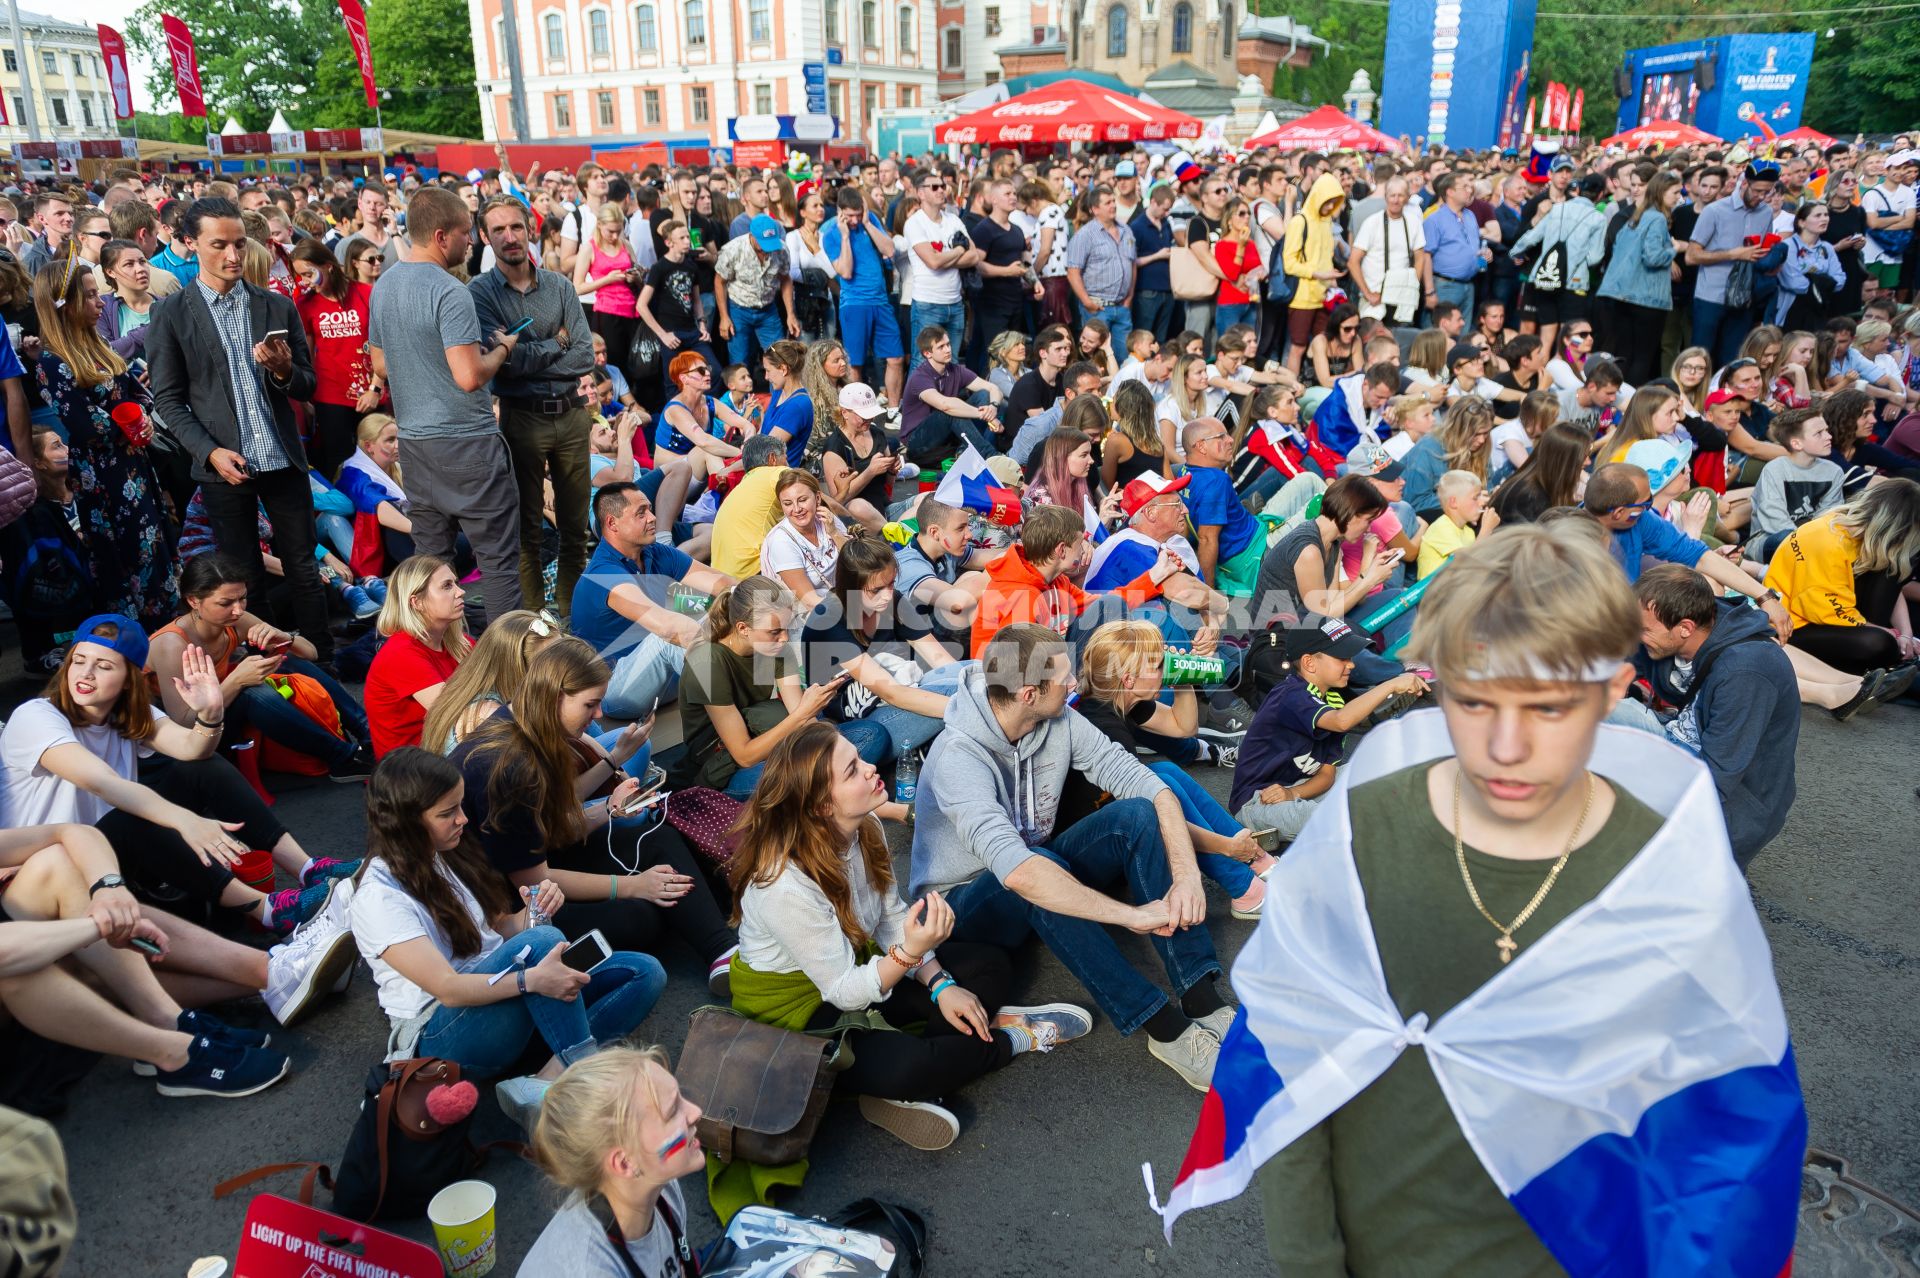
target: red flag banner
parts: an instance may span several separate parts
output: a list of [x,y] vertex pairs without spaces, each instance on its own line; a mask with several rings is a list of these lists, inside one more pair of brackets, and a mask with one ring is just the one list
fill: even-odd
[[134,113],[125,42],[120,33],[112,27],[102,24],[97,29],[102,58],[111,88],[115,117],[119,119],[131,119]]
[[1572,109],[1570,131],[1576,135],[1580,132],[1584,102],[1584,89],[1578,89],[1575,93]]
[[192,33],[183,21],[169,14],[162,14],[162,23],[172,61],[176,86],[183,116],[205,118],[208,114],[202,89]]
[[1522,135],[1523,138],[1529,139],[1535,134],[1536,106],[1536,98],[1528,96]]
[[364,88],[366,104],[370,109],[378,109],[376,80],[364,10],[360,0],[339,0],[339,4],[354,50]]

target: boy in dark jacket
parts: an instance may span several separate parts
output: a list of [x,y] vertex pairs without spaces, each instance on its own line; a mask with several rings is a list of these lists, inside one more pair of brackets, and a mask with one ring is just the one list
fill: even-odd
[[1703,757],[1718,788],[1734,857],[1743,870],[1781,829],[1795,797],[1794,768],[1800,713],[1796,676],[1765,615],[1742,601],[1722,601],[1705,576],[1679,564],[1662,564],[1646,570],[1635,583],[1642,614],[1642,646],[1632,659],[1640,678],[1650,682],[1665,736]]

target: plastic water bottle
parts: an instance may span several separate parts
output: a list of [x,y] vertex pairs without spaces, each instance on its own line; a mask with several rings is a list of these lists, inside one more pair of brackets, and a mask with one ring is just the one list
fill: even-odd
[[894,797],[897,802],[910,805],[914,802],[920,771],[920,762],[916,752],[908,752],[899,759],[896,770]]

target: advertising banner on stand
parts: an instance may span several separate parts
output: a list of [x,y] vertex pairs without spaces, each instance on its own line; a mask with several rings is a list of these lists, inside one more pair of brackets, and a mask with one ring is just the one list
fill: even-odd
[[206,118],[207,112],[200,77],[192,32],[180,19],[169,14],[162,14],[162,24],[170,54],[182,116]]
[[96,28],[103,61],[111,89],[115,119],[132,119],[134,112],[125,41],[117,30],[102,23]]

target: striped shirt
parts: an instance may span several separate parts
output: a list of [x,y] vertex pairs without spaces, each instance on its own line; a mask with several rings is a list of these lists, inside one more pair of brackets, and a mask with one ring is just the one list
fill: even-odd
[[252,472],[259,473],[286,468],[291,464],[279,442],[271,407],[262,381],[263,369],[253,360],[248,291],[238,283],[223,294],[208,287],[203,277],[194,279],[211,314],[225,355],[240,434],[240,451]]

